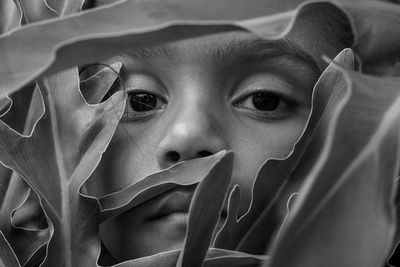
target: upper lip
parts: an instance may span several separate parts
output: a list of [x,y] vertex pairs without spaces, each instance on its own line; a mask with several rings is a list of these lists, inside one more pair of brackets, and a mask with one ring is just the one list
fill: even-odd
[[[152,200],[152,210],[155,210],[151,214],[146,220],[155,220],[169,215],[173,213],[179,213],[177,212],[187,213],[189,212],[190,204],[194,194],[196,186],[178,186],[174,188],[161,194]],[[221,217],[225,218],[227,213],[226,210],[226,202],[221,213]]]

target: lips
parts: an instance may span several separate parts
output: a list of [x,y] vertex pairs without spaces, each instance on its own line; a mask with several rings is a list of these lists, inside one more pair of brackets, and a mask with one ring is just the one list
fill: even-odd
[[[154,211],[150,213],[149,217],[146,218],[147,221],[152,221],[162,219],[167,217],[171,215],[179,215],[181,216],[185,214],[187,215],[189,211],[191,201],[193,197],[196,186],[177,186],[177,187],[161,194],[152,200],[153,203],[148,207]],[[226,217],[226,207],[225,204],[221,215],[222,219]]]
[[148,219],[149,220],[157,220],[175,213],[188,213],[190,205],[191,200],[194,194],[195,186],[187,187],[179,186],[162,194],[155,199],[154,198],[154,203],[151,208],[154,210]]

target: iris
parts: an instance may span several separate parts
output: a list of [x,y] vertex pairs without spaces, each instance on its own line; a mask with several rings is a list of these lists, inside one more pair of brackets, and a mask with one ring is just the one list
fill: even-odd
[[279,107],[280,101],[280,97],[278,94],[271,92],[258,92],[260,93],[255,93],[252,97],[252,102],[255,108],[262,111],[271,111],[275,110]]
[[157,104],[157,97],[154,95],[146,93],[136,93],[138,94],[134,94],[130,95],[130,104],[133,110],[137,112],[144,112],[152,110],[156,108]]

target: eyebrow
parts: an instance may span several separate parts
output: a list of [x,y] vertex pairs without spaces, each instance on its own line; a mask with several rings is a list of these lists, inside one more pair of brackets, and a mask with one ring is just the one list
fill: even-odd
[[284,38],[279,40],[271,41],[262,39],[236,40],[230,41],[224,46],[219,47],[214,54],[217,60],[223,61],[230,57],[234,59],[237,58],[247,61],[251,64],[257,64],[267,60],[278,58],[285,58],[295,63],[304,64],[308,65],[315,73],[320,73],[320,69],[317,62],[312,55],[298,44],[288,39]]
[[172,59],[175,57],[176,53],[176,49],[173,48],[173,45],[167,43],[167,44],[162,45],[153,47],[146,48],[142,48],[135,50],[130,51],[121,55],[123,57],[132,57],[138,59],[147,60],[145,59],[162,58]]
[[[253,38],[251,39],[233,39],[225,41],[217,47],[210,47],[214,60],[222,65],[226,65],[235,61],[245,61],[250,64],[257,64],[269,59],[280,58],[285,57],[290,61],[295,63],[308,65],[313,72],[317,73],[321,72],[317,62],[312,55],[298,44],[297,43],[286,38],[272,41],[266,40],[259,38]],[[144,48],[130,51],[121,55],[122,57],[133,58],[143,60],[149,59],[164,58],[172,60],[178,54],[177,47],[173,44],[166,44],[154,47]]]

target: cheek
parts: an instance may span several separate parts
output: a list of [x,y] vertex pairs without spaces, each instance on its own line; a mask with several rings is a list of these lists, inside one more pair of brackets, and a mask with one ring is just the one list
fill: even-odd
[[159,170],[155,155],[155,148],[157,145],[150,133],[146,133],[140,134],[126,127],[119,126],[116,131],[99,165],[92,176],[94,179],[90,184],[90,191],[96,192],[96,195],[102,194],[102,195],[121,190],[130,185]]

